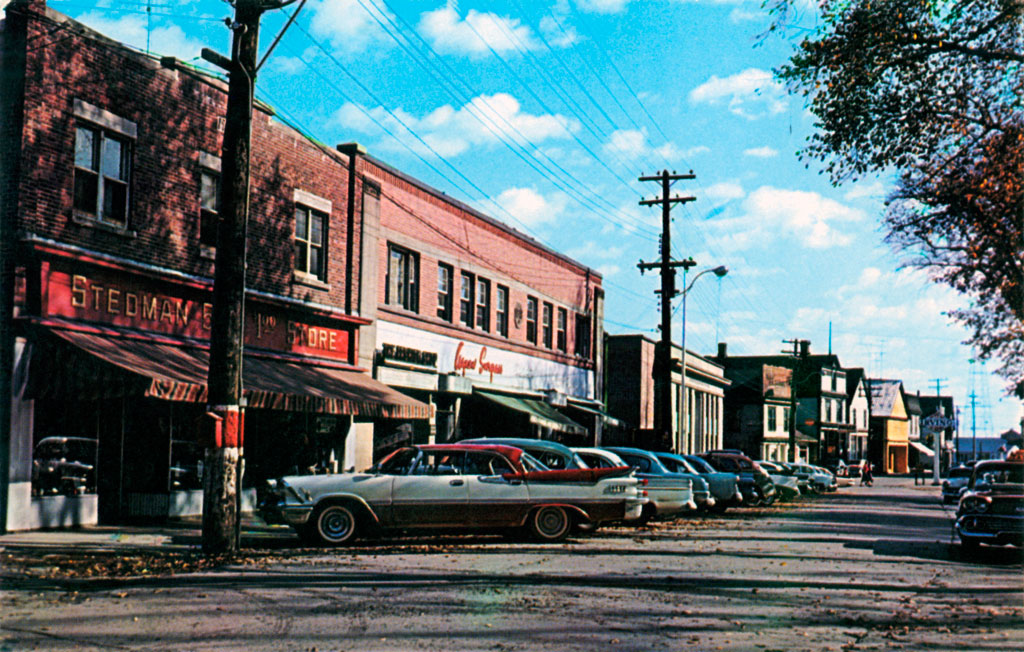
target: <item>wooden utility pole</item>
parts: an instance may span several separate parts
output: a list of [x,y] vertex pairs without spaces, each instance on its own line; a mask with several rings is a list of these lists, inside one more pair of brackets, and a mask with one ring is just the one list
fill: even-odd
[[[671,300],[676,295],[675,284],[675,267],[689,268],[695,264],[692,260],[672,261],[671,254],[670,212],[674,204],[695,201],[695,197],[670,196],[671,184],[677,180],[693,180],[695,176],[692,171],[687,174],[679,175],[666,170],[655,176],[641,176],[638,180],[646,182],[653,181],[660,182],[662,193],[660,198],[639,201],[641,206],[662,205],[661,262],[652,263],[638,262],[641,273],[649,269],[659,269],[661,277],[661,338],[656,350],[654,375],[655,391],[654,413],[658,441],[654,442],[652,448],[675,450],[675,439],[672,435],[671,410],[672,400],[672,388],[671,377],[672,369]],[[685,365],[685,350],[683,354]]]
[[[789,442],[788,461],[792,463],[797,461],[796,456],[796,431],[797,409],[798,405],[797,396],[797,374],[800,367],[800,346],[802,342],[806,342],[806,340],[792,339],[794,340],[783,340],[784,343],[793,345],[792,355],[795,361],[791,371],[790,386],[790,415],[788,427],[789,435]],[[782,353],[789,353],[787,350]]]
[[212,419],[204,461],[203,550],[207,555],[237,552],[239,545],[239,521],[244,434],[244,405],[242,386],[247,221],[249,209],[252,110],[260,17],[265,10],[283,6],[279,3],[268,4],[257,0],[235,0],[235,20],[229,25],[233,32],[232,57],[228,59],[208,49],[203,50],[203,58],[228,70],[229,78],[226,118],[222,149],[221,218],[218,227],[208,378],[208,414]]

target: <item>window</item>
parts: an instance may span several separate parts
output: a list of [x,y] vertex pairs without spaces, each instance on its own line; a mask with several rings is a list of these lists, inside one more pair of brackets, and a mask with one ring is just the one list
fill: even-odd
[[509,289],[504,286],[498,285],[496,289],[496,311],[495,315],[496,321],[496,332],[503,337],[508,337],[508,303]]
[[563,352],[567,351],[567,311],[563,308],[558,308],[557,312],[556,333],[556,342],[558,350]]
[[129,190],[128,186],[130,171],[130,145],[128,140],[119,138],[100,128],[80,124],[76,127],[75,146],[74,191],[74,208],[96,220],[121,227],[127,227]]
[[591,337],[590,320],[589,316],[581,314],[575,314],[575,352],[577,356],[585,359],[589,359],[591,354]]
[[202,245],[215,248],[217,244],[217,232],[221,209],[221,177],[220,172],[204,168],[200,172],[200,211],[199,240]]
[[460,322],[468,328],[473,328],[474,308],[474,276],[464,271],[461,276],[460,295]]
[[767,406],[768,426],[768,431],[772,432],[777,431],[777,410],[776,406]]
[[546,302],[543,305],[542,323],[543,333],[543,344],[545,348],[552,348],[552,331],[553,305]]
[[537,344],[538,308],[538,300],[534,297],[527,297],[526,333],[527,340],[533,344]]
[[823,400],[825,404],[826,416],[825,421],[830,423],[833,421],[832,416],[833,418],[832,407],[832,400],[827,398]]
[[309,275],[323,282],[326,278],[325,269],[325,238],[327,215],[319,211],[297,204],[295,211],[295,268],[297,272]]
[[388,305],[398,306],[410,311],[418,311],[418,255],[411,251],[395,245],[389,244],[388,251],[388,269],[386,282],[385,301]]
[[785,430],[789,431],[792,426],[791,420],[792,418],[791,412],[791,408],[785,407],[783,410],[783,425]]
[[453,284],[454,272],[451,266],[444,264],[438,264],[437,310],[437,316],[446,321],[451,322],[453,318]]
[[476,327],[484,331],[490,331],[490,281],[483,279],[478,279],[477,283],[476,302]]

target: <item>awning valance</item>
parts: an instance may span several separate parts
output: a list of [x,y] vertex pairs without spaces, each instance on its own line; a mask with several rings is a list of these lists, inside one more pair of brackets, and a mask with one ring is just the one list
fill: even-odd
[[[138,337],[120,337],[109,334],[50,328],[57,342],[68,346],[43,345],[33,358],[29,391],[38,396],[49,394],[71,394],[84,398],[119,395],[138,395],[173,401],[205,402],[209,349],[200,344]],[[267,357],[247,352],[243,366],[243,391],[248,407],[391,418],[430,418],[430,406],[405,395],[356,370],[314,364],[291,358]]]
[[540,400],[510,396],[482,391],[477,391],[476,394],[501,406],[527,415],[532,424],[571,434],[583,435],[587,434],[587,429],[559,412],[555,408]]
[[910,440],[909,442],[911,446],[921,453],[928,456],[934,456],[934,452],[932,449],[917,441]]

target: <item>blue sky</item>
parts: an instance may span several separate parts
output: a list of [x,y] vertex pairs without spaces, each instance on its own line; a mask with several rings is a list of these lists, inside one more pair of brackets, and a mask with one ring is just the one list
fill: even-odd
[[[696,173],[696,180],[677,182],[675,190],[698,199],[673,210],[672,256],[697,260],[695,271],[726,264],[731,272],[721,280],[710,274],[700,278],[687,298],[687,348],[710,355],[723,340],[736,355],[777,353],[790,338],[810,339],[817,354],[832,348],[845,366],[861,366],[873,377],[902,378],[908,391],[935,394],[935,378],[964,411],[962,434],[970,435],[970,391],[976,392],[979,437],[1019,426],[1020,403],[1005,397],[993,364],[970,364],[971,351],[960,344],[966,334],[943,315],[966,301],[920,272],[899,269],[899,259],[883,244],[880,218],[891,179],[877,176],[836,188],[795,155],[813,126],[813,117],[772,78],[771,70],[784,62],[793,44],[783,35],[760,39],[769,22],[758,0],[507,0],[502,2],[363,0],[309,0],[259,74],[256,93],[289,121],[329,145],[358,140],[377,157],[472,205],[602,273],[607,297],[606,328],[611,333],[639,332],[658,339],[658,275],[640,275],[636,262],[657,260],[660,208],[639,206],[639,199],[657,196],[658,187],[636,179],[663,170]],[[48,0],[51,6],[120,41],[198,63],[201,46],[229,53],[229,34],[223,20],[233,12],[225,1],[128,0]],[[260,40],[264,50],[284,25],[288,14],[277,10],[264,15]],[[814,28],[814,11],[804,7],[799,25]],[[681,312],[676,299],[675,340],[680,340]]]

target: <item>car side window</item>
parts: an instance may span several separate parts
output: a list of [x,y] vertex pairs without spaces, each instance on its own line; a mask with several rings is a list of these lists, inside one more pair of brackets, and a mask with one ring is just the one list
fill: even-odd
[[464,464],[464,456],[461,452],[451,453],[430,453],[423,455],[413,472],[414,475],[461,475]]
[[504,458],[499,455],[474,451],[466,452],[466,458],[463,473],[466,475],[493,476],[502,475],[509,473],[514,473],[514,470],[509,462]]

